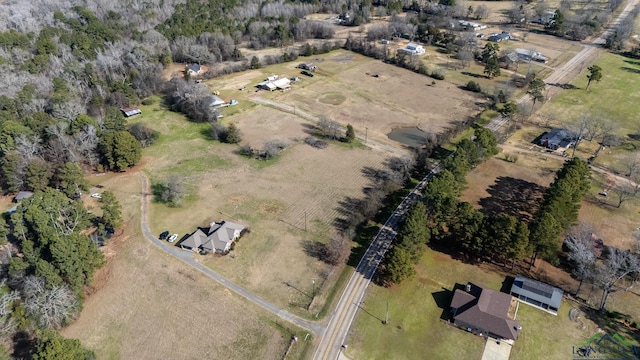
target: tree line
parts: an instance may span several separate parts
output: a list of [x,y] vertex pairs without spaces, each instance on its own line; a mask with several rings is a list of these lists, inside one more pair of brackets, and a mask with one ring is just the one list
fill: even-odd
[[[87,230],[98,236],[108,236],[122,225],[122,217],[120,205],[113,194],[108,191],[103,192],[100,200],[101,216],[92,214],[77,196],[77,190],[89,189],[76,164],[67,165],[68,175],[61,191],[49,187],[35,192],[31,197],[22,200],[13,213],[0,217],[0,237],[2,256],[0,262],[0,330],[2,334],[2,348],[5,352],[12,348],[14,357],[47,358],[53,359],[60,358],[68,353],[83,354],[83,358],[93,358],[92,353],[82,348],[77,340],[66,340],[53,331],[71,323],[82,308],[85,286],[91,282],[94,272],[104,264],[104,257],[97,244],[87,234]],[[32,340],[19,346],[10,341],[19,333],[27,333]]]
[[382,278],[389,283],[397,283],[414,274],[413,265],[419,261],[425,248],[429,243],[450,249],[472,262],[487,260],[507,264],[530,257],[531,267],[538,256],[557,264],[562,242],[561,235],[576,222],[581,199],[589,188],[588,178],[589,172],[588,165],[584,161],[574,158],[566,162],[545,194],[543,204],[529,223],[507,214],[486,215],[469,203],[459,200],[469,170],[497,153],[497,142],[491,131],[485,128],[477,128],[472,139],[463,139],[457,145],[455,153],[441,161],[442,170],[429,181],[423,191],[423,200],[412,208],[398,235],[397,240],[386,261]]

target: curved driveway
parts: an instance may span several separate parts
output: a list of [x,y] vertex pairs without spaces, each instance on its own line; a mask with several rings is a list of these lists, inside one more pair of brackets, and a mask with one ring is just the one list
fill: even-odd
[[150,230],[148,224],[149,182],[147,177],[144,173],[139,172],[141,180],[142,189],[141,194],[141,227],[143,235],[152,243],[165,252],[175,257],[190,266],[198,270],[204,274],[227,288],[280,318],[316,334],[321,334],[325,328],[322,324],[312,322],[292,314],[280,308],[229,280],[196,260],[192,251],[187,251],[171,245],[167,245],[167,243],[156,238]]

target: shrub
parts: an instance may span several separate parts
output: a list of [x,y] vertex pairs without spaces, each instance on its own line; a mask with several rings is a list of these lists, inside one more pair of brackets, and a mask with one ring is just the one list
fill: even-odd
[[151,98],[147,98],[142,101],[142,105],[152,105],[154,102],[155,101]]
[[327,147],[328,145],[326,141],[312,137],[308,137],[304,139],[304,141],[305,143],[311,146],[319,149],[323,149]]
[[482,91],[481,86],[476,82],[472,80],[470,80],[467,84],[466,86],[467,90],[478,93]]
[[431,72],[430,77],[431,77],[438,80],[444,80],[445,78],[445,73],[443,69],[436,69]]

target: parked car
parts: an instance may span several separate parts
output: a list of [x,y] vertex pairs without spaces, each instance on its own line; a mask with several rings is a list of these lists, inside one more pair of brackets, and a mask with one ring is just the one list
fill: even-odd
[[173,236],[172,234],[170,238],[169,236],[168,242],[172,243],[173,242],[178,238],[178,234],[173,234]]
[[100,193],[95,193],[91,194],[91,196],[92,198],[101,199],[102,197]]
[[162,232],[159,237],[160,240],[164,240],[168,238],[170,233],[168,230],[163,232]]
[[315,75],[310,72],[306,70],[305,70],[301,72],[301,74],[311,77],[312,77]]

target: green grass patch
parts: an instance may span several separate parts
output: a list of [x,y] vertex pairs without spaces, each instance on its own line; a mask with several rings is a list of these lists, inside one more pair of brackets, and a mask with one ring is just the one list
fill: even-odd
[[539,309],[520,303],[516,319],[521,323],[523,328],[518,339],[512,347],[511,358],[515,359],[532,360],[536,359],[563,360],[580,356],[573,353],[575,347],[582,343],[595,333],[595,326],[589,322],[582,323],[569,320],[569,313],[572,308],[571,304],[563,301],[556,317]]
[[[501,288],[504,277],[498,274],[484,271],[476,267],[453,260],[447,256],[429,249],[417,267],[417,276],[399,286],[386,288],[375,285],[370,286],[364,303],[357,316],[348,340],[349,348],[346,355],[351,359],[416,359],[416,354],[425,359],[480,359],[486,342],[481,338],[449,325],[441,318],[444,312],[448,311],[454,285],[472,281],[496,290]],[[385,320],[387,303],[389,308],[389,323],[385,325],[381,322]]]
[[629,134],[636,134],[638,130],[638,124],[640,120],[640,62],[620,55],[608,53],[602,53],[595,63],[603,69],[603,78],[599,83],[593,82],[586,91],[588,70],[584,69],[581,75],[572,82],[577,89],[563,91],[556,95],[551,102],[545,105],[545,111],[551,114],[557,119],[562,119],[562,123],[575,123],[585,114],[590,114],[599,118],[607,119],[613,127],[616,135],[627,138]]

